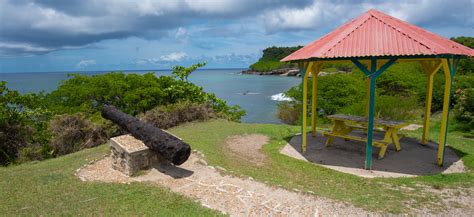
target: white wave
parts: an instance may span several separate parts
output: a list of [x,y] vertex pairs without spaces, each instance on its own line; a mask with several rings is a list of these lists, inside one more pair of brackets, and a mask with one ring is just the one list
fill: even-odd
[[278,101],[293,101],[293,99],[287,96],[283,93],[278,93],[280,94],[276,94],[271,96],[271,100]]

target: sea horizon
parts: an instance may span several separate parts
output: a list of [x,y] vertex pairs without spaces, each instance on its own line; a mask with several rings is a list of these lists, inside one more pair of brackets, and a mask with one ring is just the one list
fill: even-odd
[[[121,72],[142,71],[170,71],[173,69],[169,68],[171,69],[123,69],[103,70],[75,70],[55,71],[57,70],[49,71],[10,71],[4,72],[0,71],[0,74],[5,74],[24,73],[63,73],[68,72],[75,73],[73,72],[82,73],[86,73],[107,72]],[[231,67],[227,68],[226,67],[222,68],[200,68],[195,71],[210,70],[247,70],[250,68],[246,67],[248,68],[242,67],[244,68],[236,67],[238,68]]]

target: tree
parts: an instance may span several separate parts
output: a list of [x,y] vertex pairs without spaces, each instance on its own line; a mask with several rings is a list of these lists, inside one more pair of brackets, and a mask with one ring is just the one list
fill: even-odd
[[205,66],[208,63],[206,62],[199,62],[201,63],[194,64],[189,67],[179,66],[173,66],[172,69],[172,75],[178,78],[183,81],[187,82],[188,80],[188,76],[194,71],[201,67]]

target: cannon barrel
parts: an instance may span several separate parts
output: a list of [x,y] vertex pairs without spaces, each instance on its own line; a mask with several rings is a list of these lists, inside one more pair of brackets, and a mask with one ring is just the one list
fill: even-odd
[[191,151],[190,146],[182,140],[167,132],[142,121],[137,118],[127,114],[110,105],[105,105],[102,109],[102,117],[110,120],[131,134],[131,135],[140,140],[149,148],[174,164],[179,165],[185,162],[189,158]]

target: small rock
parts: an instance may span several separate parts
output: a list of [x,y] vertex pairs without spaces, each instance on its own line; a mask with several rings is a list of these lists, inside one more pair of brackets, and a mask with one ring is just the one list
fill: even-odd
[[224,171],[228,171],[224,168],[219,166],[214,167],[218,170]]
[[254,181],[254,178],[252,177],[248,177],[249,180]]
[[202,159],[200,159],[196,162],[199,164],[206,166],[208,165],[206,161]]
[[213,170],[215,170],[215,167],[211,166],[209,166],[207,167]]
[[294,188],[293,187],[293,191],[298,192],[300,192],[298,189]]

